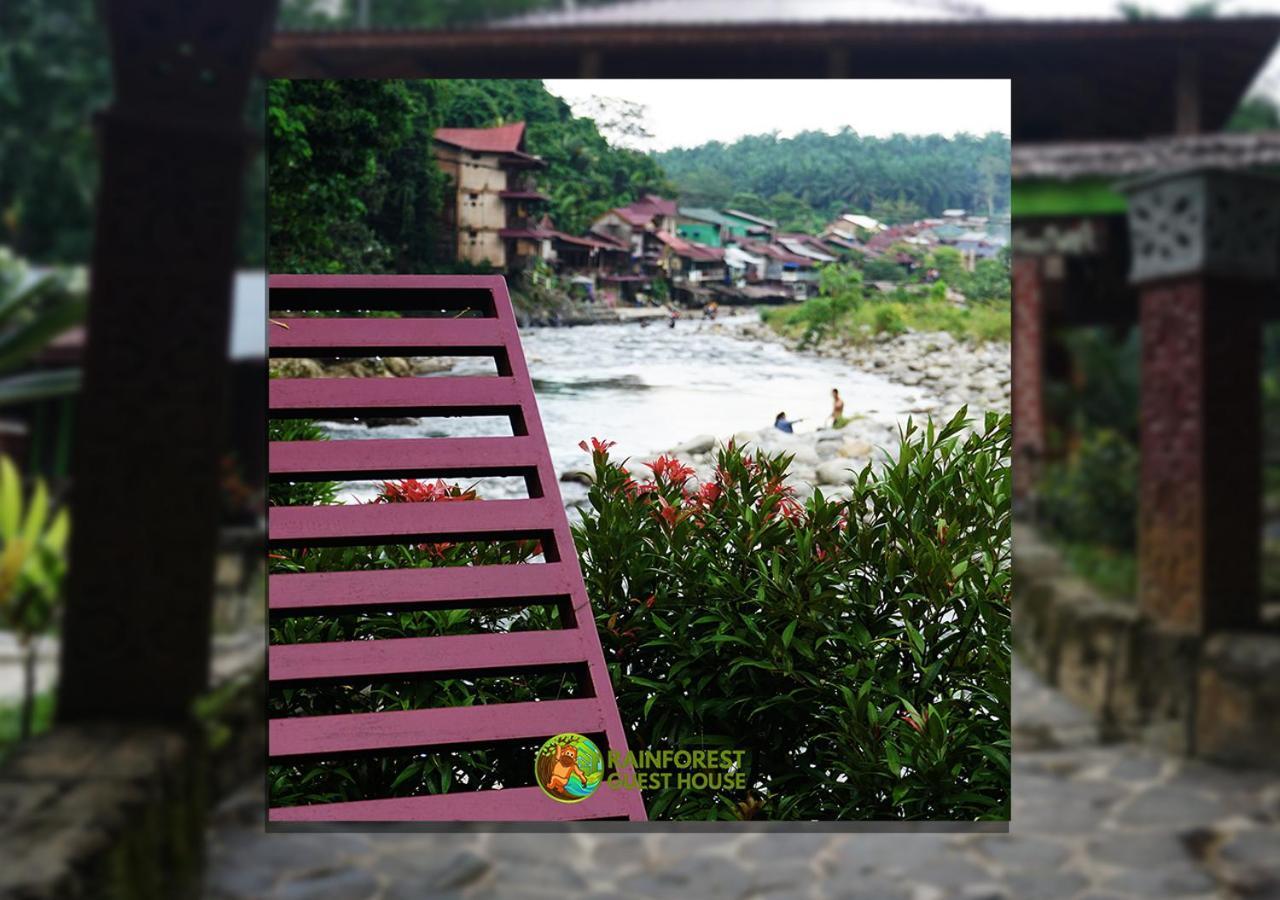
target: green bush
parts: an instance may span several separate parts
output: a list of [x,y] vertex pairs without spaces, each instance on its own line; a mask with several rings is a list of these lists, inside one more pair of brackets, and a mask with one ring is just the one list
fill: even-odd
[[729,447],[719,452],[714,480],[693,489],[688,468],[664,456],[651,465],[654,479],[639,484],[599,441],[592,450],[596,478],[576,536],[622,717],[633,749],[730,748],[745,751],[750,789],[747,797],[663,790],[646,794],[648,813],[655,819],[737,818],[748,808],[769,819],[1001,819],[1009,816],[1010,418],[991,415],[967,438],[963,411],[943,427],[907,425],[896,457],[878,475],[868,466],[858,474],[850,500],[834,501],[817,492],[802,506],[783,484],[790,458]]
[[[270,803],[277,806],[411,796],[445,792],[462,782],[468,790],[520,783],[532,770],[527,753],[479,749],[450,753],[409,752],[270,765],[268,771]],[[563,696],[568,678],[561,674],[533,674],[507,678],[400,679],[386,678],[323,685],[273,686],[267,700],[271,718],[389,711],[527,701]],[[274,617],[270,625],[271,645],[451,635],[495,631],[558,628],[558,612],[552,607],[534,605],[516,609],[500,608],[429,610],[371,609],[355,613]],[[309,547],[282,549],[270,553],[271,574],[447,566],[526,563],[540,550],[535,540],[500,543],[459,542],[376,546]],[[439,482],[427,483],[411,480],[385,483],[374,502],[464,502],[477,500],[475,492]]]
[[1037,517],[1050,534],[1065,542],[1081,542],[1123,550],[1132,550],[1136,545],[1137,491],[1139,468],[1139,454],[1136,446],[1114,429],[1104,428],[1087,432],[1073,456],[1066,461],[1048,466],[1041,478],[1037,502]]
[[[330,504],[336,501],[338,483],[331,481],[312,481],[284,482],[272,481],[268,488],[268,506],[305,506]],[[328,435],[320,425],[310,419],[270,419],[268,426],[269,441],[299,441],[328,440]]]
[[851,264],[839,263],[825,266],[819,272],[819,295],[801,304],[765,310],[763,320],[780,333],[799,338],[802,346],[809,346],[827,338],[863,341],[876,334],[896,335],[908,330],[948,332],[959,338],[1008,342],[1011,338],[1010,307],[1008,298],[958,306],[945,299],[946,285],[939,282],[928,288],[913,284],[914,291],[899,286],[892,294],[864,293],[863,284],[864,274]]

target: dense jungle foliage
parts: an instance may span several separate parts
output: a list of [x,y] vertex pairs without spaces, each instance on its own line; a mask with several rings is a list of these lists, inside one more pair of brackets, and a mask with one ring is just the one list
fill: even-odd
[[950,207],[985,213],[1009,209],[1010,138],[994,132],[981,137],[962,134],[949,139],[940,135],[868,137],[846,128],[836,133],[804,132],[786,139],[770,133],[744,137],[731,144],[712,142],[691,148],[677,148],[656,155],[656,159],[678,188],[684,202],[694,206],[731,207],[776,219],[784,230],[809,230],[819,228],[840,214],[857,208],[891,224],[937,214]]

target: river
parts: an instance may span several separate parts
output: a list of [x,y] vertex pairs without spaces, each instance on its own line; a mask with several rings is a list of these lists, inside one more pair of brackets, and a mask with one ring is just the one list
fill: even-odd
[[[521,336],[556,471],[588,468],[590,462],[577,443],[594,435],[618,442],[614,455],[645,459],[700,434],[722,438],[770,425],[779,410],[802,420],[796,431],[818,428],[830,412],[830,388],[839,387],[845,399],[847,415],[858,413],[886,423],[896,421],[921,390],[898,385],[835,360],[795,353],[775,343],[734,338],[732,330],[758,318],[750,311],[712,322],[685,318],[672,329],[664,323],[526,329]],[[393,425],[370,429],[355,423],[329,425],[334,439],[511,434],[509,426],[502,418],[421,419],[416,426]],[[523,496],[516,479],[484,479],[479,486],[482,497]],[[461,359],[448,374],[493,374],[492,360]],[[347,499],[366,499],[374,493],[372,484],[352,484],[346,490]],[[577,484],[561,484],[565,502],[570,504],[586,494]]]

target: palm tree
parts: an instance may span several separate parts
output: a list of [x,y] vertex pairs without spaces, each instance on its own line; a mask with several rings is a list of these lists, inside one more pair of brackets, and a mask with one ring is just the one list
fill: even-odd
[[31,735],[35,689],[36,639],[50,629],[57,610],[66,563],[65,551],[70,522],[65,508],[54,513],[47,489],[42,480],[37,480],[25,503],[18,470],[9,457],[0,455],[0,623],[14,632],[23,651],[24,679],[20,721],[20,739],[27,739]]

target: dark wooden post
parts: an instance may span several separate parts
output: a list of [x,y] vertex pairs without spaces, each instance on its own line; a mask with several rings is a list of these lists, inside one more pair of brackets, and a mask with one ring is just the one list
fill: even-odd
[[248,142],[242,122],[249,83],[277,6],[260,0],[106,0],[98,5],[111,40],[116,98],[98,122],[102,165],[92,266],[88,337],[73,466],[73,529],[58,714],[64,722],[97,718],[181,719],[208,682],[213,566],[219,514],[219,455],[223,446],[228,334],[234,251]]
[[1014,495],[1017,501],[1027,501],[1033,493],[1045,447],[1045,418],[1043,405],[1045,292],[1044,287],[1044,265],[1041,257],[1018,252],[1012,261],[1012,360],[1013,390],[1012,394]]
[[1139,598],[1142,608],[1162,630],[1191,634],[1256,624],[1259,615],[1261,450],[1260,400],[1261,309],[1264,296],[1275,293],[1280,232],[1280,191],[1276,182],[1254,176],[1216,172],[1195,172],[1151,179],[1130,185],[1131,280],[1139,286],[1142,341],[1141,466],[1139,529]]

